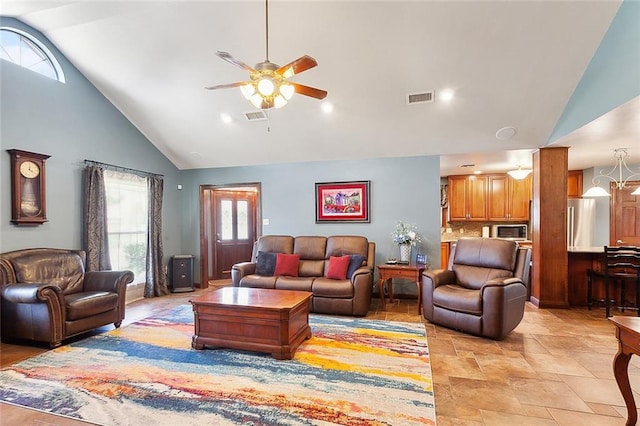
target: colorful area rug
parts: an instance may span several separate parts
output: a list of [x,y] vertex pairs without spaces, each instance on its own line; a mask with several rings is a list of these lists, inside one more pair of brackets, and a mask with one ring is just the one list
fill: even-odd
[[428,349],[424,326],[419,324],[312,315],[310,320],[313,336],[299,347],[292,361],[277,361],[269,355],[222,349],[195,350],[191,348],[193,317],[191,305],[183,305],[164,315],[150,318],[110,332],[67,345],[10,366],[0,372],[0,400],[14,404],[103,425],[329,425],[435,425],[435,411]]

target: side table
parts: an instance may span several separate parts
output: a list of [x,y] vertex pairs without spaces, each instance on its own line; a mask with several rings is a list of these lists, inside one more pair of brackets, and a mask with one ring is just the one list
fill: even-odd
[[420,314],[422,302],[421,297],[421,275],[426,268],[426,264],[383,264],[377,265],[379,275],[378,288],[379,296],[381,300],[383,310],[386,310],[383,287],[386,282],[390,301],[393,302],[393,278],[402,278],[414,281],[417,285],[418,303],[418,314]]
[[617,316],[608,318],[616,327],[616,336],[618,340],[618,351],[613,362],[614,376],[622,395],[626,405],[628,415],[626,425],[629,426],[635,425],[637,420],[637,412],[632,389],[630,383],[628,373],[628,366],[630,359],[633,354],[640,355],[640,318],[635,317]]

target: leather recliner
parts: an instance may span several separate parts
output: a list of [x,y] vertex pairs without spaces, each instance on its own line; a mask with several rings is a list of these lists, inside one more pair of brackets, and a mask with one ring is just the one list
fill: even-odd
[[484,238],[461,238],[457,243],[449,263],[449,269],[426,270],[423,274],[422,281],[423,316],[432,323],[471,334],[502,341],[523,319],[529,275],[531,254],[529,248],[520,247],[513,241]]
[[0,254],[1,331],[3,341],[10,339],[23,339],[46,342],[52,347],[59,346],[66,338],[112,323],[118,328],[125,316],[125,297],[127,284],[133,281],[134,276],[131,271],[107,271],[85,272],[86,255],[84,251],[44,248],[18,250]]

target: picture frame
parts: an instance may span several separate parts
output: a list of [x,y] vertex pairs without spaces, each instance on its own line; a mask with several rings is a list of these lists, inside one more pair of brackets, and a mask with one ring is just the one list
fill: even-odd
[[370,223],[370,214],[369,210],[370,194],[370,181],[323,182],[315,184],[316,212],[316,223],[336,222],[365,223]]

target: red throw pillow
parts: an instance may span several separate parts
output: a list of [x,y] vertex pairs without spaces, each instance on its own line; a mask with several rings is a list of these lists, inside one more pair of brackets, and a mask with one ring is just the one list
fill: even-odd
[[347,271],[349,266],[350,260],[350,256],[348,255],[338,257],[330,256],[329,263],[324,277],[331,279],[342,280],[346,279]]
[[289,276],[298,277],[298,268],[300,256],[296,254],[288,254],[278,253],[277,256],[275,269],[274,276]]

